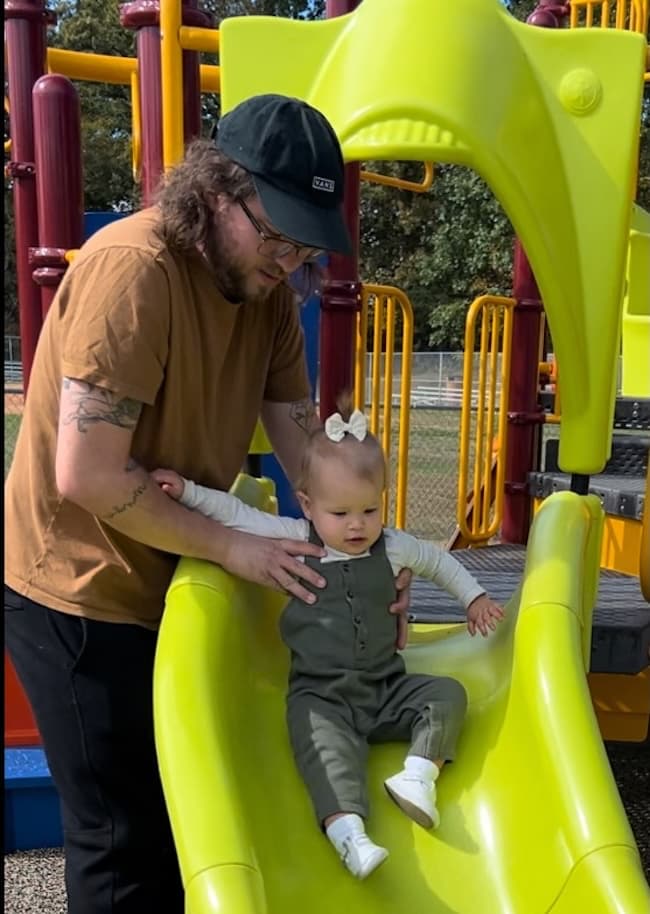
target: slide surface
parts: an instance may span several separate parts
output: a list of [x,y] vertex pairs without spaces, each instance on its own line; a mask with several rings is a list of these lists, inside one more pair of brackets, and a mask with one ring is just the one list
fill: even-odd
[[[393,744],[371,748],[368,774],[371,803],[368,833],[391,852],[387,861],[363,883],[352,879],[316,825],[304,787],[295,771],[284,724],[284,699],[289,659],[276,629],[283,598],[237,580],[208,563],[182,560],[172,583],[160,635],[154,683],[157,744],[164,787],[186,888],[188,914],[399,914],[648,914],[650,892],[597,728],[583,669],[590,642],[590,614],[598,578],[597,559],[602,518],[598,499],[562,492],[547,498],[533,525],[523,582],[507,606],[507,620],[489,639],[470,638],[464,626],[414,626],[405,657],[408,670],[457,676],[467,688],[470,704],[456,762],[444,769],[438,787],[441,828],[429,833],[410,821],[386,796],[382,781],[401,767],[405,746]],[[252,480],[240,477],[238,495],[263,507],[263,498]]]

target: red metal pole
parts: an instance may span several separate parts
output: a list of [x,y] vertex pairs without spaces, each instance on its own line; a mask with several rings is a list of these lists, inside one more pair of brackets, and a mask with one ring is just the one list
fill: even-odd
[[530,524],[531,502],[527,482],[527,474],[536,467],[541,416],[537,395],[540,338],[542,323],[543,306],[533,273],[521,243],[516,239],[515,244],[513,279],[513,296],[516,300],[513,318],[512,351],[510,386],[508,396],[508,433],[505,475],[505,490],[501,539],[505,543],[526,543]]
[[[538,372],[542,326],[543,305],[533,272],[523,247],[517,238],[515,245],[513,276],[513,296],[516,301],[513,318],[511,377],[508,404],[508,434],[505,476],[503,519],[500,536],[502,542],[526,544],[530,525],[532,503],[527,484],[528,473],[536,468],[538,460],[539,432],[542,416],[538,404]],[[542,0],[528,18],[528,24],[554,28],[562,27],[570,11],[569,4],[559,3],[555,0]]]
[[159,4],[148,0],[137,0],[120,6],[120,21],[123,26],[137,31],[137,48],[139,87],[139,97],[141,132],[141,162],[140,177],[142,205],[146,207],[151,204],[156,189],[163,171],[162,128],[161,66],[160,49]]
[[38,243],[38,230],[34,168],[34,135],[31,93],[34,83],[46,70],[46,26],[51,17],[46,11],[44,0],[6,0],[4,7],[11,142],[11,161],[6,168],[13,181],[13,192],[17,281],[24,392],[27,391],[34,354],[42,322],[40,291],[33,281],[29,258],[29,249]]
[[[354,246],[354,252],[350,257],[335,254],[330,257],[328,281],[324,285],[321,303],[320,342],[320,375],[319,384],[320,416],[324,419],[335,410],[337,398],[342,391],[353,387],[354,334],[356,315],[361,305],[358,259],[360,179],[360,167],[358,163],[346,165],[344,208],[346,221]],[[330,18],[350,13],[358,6],[358,0],[327,0],[326,15]]]
[[[200,79],[200,56],[198,52],[190,51],[183,51],[183,105],[184,127],[184,141],[186,145],[191,140],[199,136],[201,132],[201,102]],[[198,0],[183,0],[182,9],[182,21],[184,25],[203,28],[212,28],[214,21],[212,16],[198,9]]]
[[67,267],[65,251],[80,248],[83,240],[84,200],[79,97],[73,85],[65,76],[53,74],[43,76],[35,83],[32,94],[34,123],[37,202],[39,232],[39,245],[31,250],[30,259],[35,268],[33,272],[34,281],[41,287],[42,314],[44,318]]
[[[137,31],[137,45],[141,134],[141,192],[143,207],[151,204],[163,173],[161,66],[160,49],[159,3],[151,0],[137,0],[120,6],[120,21],[123,26]],[[200,135],[201,127],[200,70],[200,54],[194,51],[183,51],[183,110],[185,142]],[[213,17],[197,8],[198,0],[183,0],[182,22],[186,25],[208,28],[213,24]]]

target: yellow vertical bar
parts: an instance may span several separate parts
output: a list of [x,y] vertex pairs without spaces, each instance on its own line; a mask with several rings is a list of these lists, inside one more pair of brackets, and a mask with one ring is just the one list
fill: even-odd
[[616,11],[616,29],[625,29],[626,11],[626,0],[618,0]]
[[495,507],[493,523],[493,533],[497,531],[501,523],[503,506],[507,449],[507,414],[508,396],[510,385],[512,342],[513,310],[514,303],[511,299],[509,304],[504,305],[502,344],[501,379],[501,392],[499,404],[499,413],[498,430],[499,448],[497,460],[495,487]]
[[592,27],[593,23],[593,4],[588,2],[586,9],[586,27]]
[[[395,330],[395,300],[393,294],[387,296],[386,327],[386,340],[384,360],[384,397],[382,445],[386,458],[387,465],[390,465],[391,447],[392,401],[393,365]],[[385,525],[388,521],[389,501],[387,489],[385,490],[383,501],[383,521]]]
[[367,289],[363,286],[362,293],[361,310],[357,313],[356,326],[355,369],[354,404],[356,409],[365,410],[365,396],[367,341],[368,309],[369,295]]
[[572,3],[570,7],[570,28],[577,28],[579,23],[578,22],[578,8],[576,4]]
[[179,32],[181,25],[181,0],[160,0],[161,56],[162,127],[163,153],[163,165],[166,170],[181,160],[183,156],[183,133],[184,129],[183,114],[183,96],[182,51],[179,41]]
[[601,0],[600,7],[600,24],[601,28],[609,28],[609,23],[608,19],[609,11],[609,3],[605,0]]
[[131,74],[130,80],[131,88],[131,109],[132,131],[132,175],[135,183],[139,183],[141,170],[141,123],[140,102],[139,79],[137,71],[134,70]]
[[490,349],[488,395],[487,414],[486,441],[483,476],[482,521],[481,526],[482,532],[487,531],[490,525],[489,516],[492,497],[492,460],[494,441],[494,427],[496,396],[499,343],[499,306],[493,303],[490,308],[491,323],[489,344]]
[[485,305],[481,312],[481,327],[479,357],[479,369],[476,428],[476,439],[473,484],[474,510],[472,514],[472,533],[478,533],[480,524],[481,475],[483,456],[484,438],[485,399],[487,352],[487,311]]
[[469,449],[471,414],[471,392],[473,367],[473,353],[475,341],[475,321],[476,301],[470,307],[466,320],[464,344],[462,398],[459,451],[459,468],[457,502],[457,521],[459,527],[466,535],[470,533],[467,528],[465,514],[467,505],[469,466]]
[[402,364],[400,388],[400,419],[398,449],[395,525],[398,529],[404,529],[406,522],[406,515],[408,476],[408,455],[410,428],[410,402],[414,319],[412,306],[406,295],[400,293],[399,300],[402,310],[403,325],[402,344]]
[[371,408],[370,429],[373,435],[378,435],[379,423],[380,381],[382,341],[383,307],[383,296],[377,293],[375,295],[372,364]]

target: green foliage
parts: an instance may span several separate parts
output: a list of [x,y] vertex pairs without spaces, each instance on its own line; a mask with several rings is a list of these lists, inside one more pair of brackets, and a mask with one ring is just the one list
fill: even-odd
[[[468,305],[477,294],[509,294],[511,282],[513,235],[509,222],[489,188],[474,172],[456,166],[440,165],[435,168],[433,187],[428,193],[420,194],[374,185],[364,185],[362,204],[361,258],[363,278],[376,282],[396,285],[408,292],[416,315],[415,349],[460,349],[463,336],[464,316]],[[367,163],[369,169],[413,179],[423,167],[413,163]]]

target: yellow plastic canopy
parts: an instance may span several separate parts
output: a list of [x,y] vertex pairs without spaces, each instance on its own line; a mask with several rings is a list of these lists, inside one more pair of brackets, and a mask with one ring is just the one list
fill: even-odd
[[602,469],[610,451],[616,365],[619,349],[624,270],[636,165],[646,45],[644,35],[611,30],[556,30],[537,28],[517,22],[496,0],[364,0],[354,13],[337,19],[309,23],[266,17],[244,17],[225,20],[221,26],[222,103],[225,111],[249,95],[274,91],[303,98],[325,113],[337,131],[347,160],[390,159],[453,162],[473,168],[487,181],[508,214],[525,247],[543,296],[562,382],[563,412],[558,462],[566,472],[595,473]]

